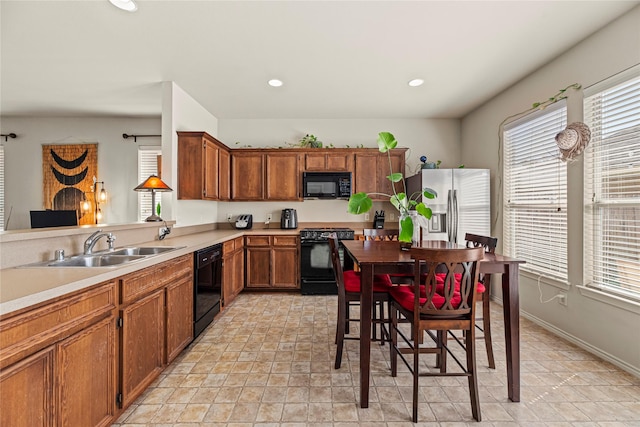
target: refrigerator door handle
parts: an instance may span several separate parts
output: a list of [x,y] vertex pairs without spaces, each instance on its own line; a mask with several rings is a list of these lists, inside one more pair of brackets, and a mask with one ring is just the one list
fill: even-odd
[[447,210],[446,214],[447,218],[446,222],[447,228],[447,239],[448,241],[452,241],[452,197],[451,190],[448,190],[447,203]]
[[457,244],[458,226],[458,211],[457,194],[457,190],[453,190],[453,207],[454,217],[453,224],[454,222],[453,238],[452,242]]

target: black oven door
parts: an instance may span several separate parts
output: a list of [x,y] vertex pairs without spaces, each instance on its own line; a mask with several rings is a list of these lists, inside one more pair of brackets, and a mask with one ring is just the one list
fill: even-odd
[[[328,241],[302,241],[300,254],[301,264],[300,272],[301,276],[301,292],[303,295],[316,294],[337,294],[337,288],[330,255],[330,247]],[[343,270],[353,270],[353,262],[349,256],[345,254],[344,249],[340,246],[340,259]]]

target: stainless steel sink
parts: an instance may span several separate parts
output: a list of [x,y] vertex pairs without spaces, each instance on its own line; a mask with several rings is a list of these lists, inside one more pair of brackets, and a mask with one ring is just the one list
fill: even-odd
[[147,258],[178,249],[184,248],[184,246],[172,247],[164,246],[158,247],[127,247],[92,253],[94,254],[82,254],[73,256],[60,260],[48,261],[25,265],[20,267],[26,268],[44,267],[108,267],[115,266]]
[[109,251],[109,255],[143,255],[141,256],[155,255],[170,251],[177,249],[176,247],[170,247],[162,246],[160,247],[131,247],[116,249],[112,251]]
[[49,262],[46,266],[55,267],[106,267],[118,265],[145,258],[145,255],[118,255],[106,254],[100,255],[97,254],[93,255],[82,255],[74,256],[64,260]]

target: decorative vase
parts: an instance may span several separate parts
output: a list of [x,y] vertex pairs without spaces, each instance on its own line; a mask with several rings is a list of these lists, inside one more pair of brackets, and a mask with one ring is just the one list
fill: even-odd
[[400,242],[400,246],[402,250],[409,250],[412,246],[419,245],[421,238],[421,225],[423,217],[422,217],[414,210],[410,210],[410,211],[402,213],[399,218],[399,226],[400,234],[402,234],[403,226],[403,220],[408,217],[410,217],[412,221],[413,226],[413,230],[411,242]]

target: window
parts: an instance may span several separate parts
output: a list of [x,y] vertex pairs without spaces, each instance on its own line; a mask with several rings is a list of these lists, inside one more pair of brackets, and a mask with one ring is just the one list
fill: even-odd
[[[159,175],[159,165],[161,157],[161,149],[156,146],[144,147],[146,146],[140,146],[138,152],[138,174],[139,176],[138,183],[141,183],[151,175]],[[138,220],[141,221],[150,216],[155,212],[155,207],[152,207],[152,192],[142,191],[138,193]],[[156,197],[156,204],[161,204],[161,197]]]
[[3,231],[5,229],[4,214],[4,205],[5,207],[4,198],[4,146],[0,144],[0,231]]
[[640,301],[640,65],[585,90],[584,113],[585,122],[591,129],[592,135],[590,144],[585,151],[585,224],[584,277],[585,285],[596,288],[603,292]]
[[504,229],[504,249],[506,254],[513,257],[526,260],[521,269],[526,271],[566,283],[568,279],[567,270],[567,212],[566,165],[559,158],[555,135],[566,127],[566,102],[560,101],[544,109],[528,115],[505,126],[504,135],[504,159],[505,181],[504,194],[505,206]]

